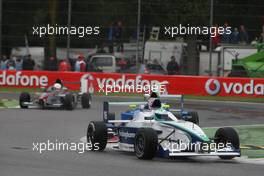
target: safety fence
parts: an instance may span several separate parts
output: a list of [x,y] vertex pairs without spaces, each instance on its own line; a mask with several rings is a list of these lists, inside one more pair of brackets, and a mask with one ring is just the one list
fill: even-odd
[[77,90],[88,91],[92,93],[148,93],[152,91],[158,91],[165,94],[177,94],[205,96],[230,96],[253,97],[264,97],[264,79],[254,78],[234,78],[212,77],[188,76],[173,76],[129,74],[110,73],[76,72],[59,72],[37,71],[0,71],[0,86],[7,88],[39,88],[51,86],[57,79],[62,80],[64,86],[71,90]]

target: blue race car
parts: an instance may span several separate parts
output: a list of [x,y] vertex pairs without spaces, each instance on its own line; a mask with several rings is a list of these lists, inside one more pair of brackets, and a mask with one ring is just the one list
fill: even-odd
[[[104,102],[103,107],[103,121],[90,122],[87,129],[87,141],[98,148],[94,148],[92,149],[102,151],[106,148],[107,144],[113,149],[130,152],[134,152],[139,159],[151,159],[156,156],[170,158],[168,157],[183,156],[218,156],[223,159],[230,159],[240,156],[240,146],[238,134],[233,128],[229,127],[219,128],[216,132],[214,138],[210,139],[196,123],[192,122],[186,118],[177,118],[166,103],[161,103],[160,99],[165,98],[179,98],[183,100],[182,95],[165,95],[152,99],[151,107],[147,102]],[[111,106],[125,106],[129,106],[130,109],[122,113],[119,119],[116,118],[114,113],[110,113],[109,108]],[[188,112],[184,112],[182,107],[177,113],[181,116],[188,116]],[[110,140],[114,137],[115,140]]]

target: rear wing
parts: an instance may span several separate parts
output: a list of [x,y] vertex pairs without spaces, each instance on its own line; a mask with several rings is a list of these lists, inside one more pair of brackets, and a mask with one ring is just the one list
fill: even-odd
[[[172,95],[174,94],[170,95],[161,95],[158,97],[162,100],[163,99],[169,100],[170,99],[182,99],[183,97],[183,95],[177,94]],[[145,99],[146,98],[149,98],[150,96],[150,94],[144,94]]]
[[[140,102],[103,102],[103,121],[107,123],[123,123],[130,122],[130,120],[116,120],[110,117],[111,115],[109,112],[109,106],[120,106],[137,105],[143,105],[147,104],[147,101],[142,101]],[[183,106],[184,102],[183,95],[162,95],[158,97],[161,101],[172,100],[179,100],[180,102],[180,109],[170,109],[170,111],[181,112],[183,111]],[[145,100],[149,98],[151,96],[147,94],[144,95]],[[163,103],[161,104],[165,104],[167,103]]]
[[143,105],[147,103],[145,102],[103,102],[103,121],[107,123],[117,123],[128,122],[131,120],[117,120],[109,119],[110,115],[109,117],[109,106],[127,106],[132,104],[135,105]]

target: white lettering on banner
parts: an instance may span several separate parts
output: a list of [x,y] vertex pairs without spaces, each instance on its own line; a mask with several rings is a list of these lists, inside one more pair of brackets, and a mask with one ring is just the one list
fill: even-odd
[[92,75],[88,74],[84,74],[81,78],[80,80],[81,84],[81,88],[80,88],[82,93],[86,93],[88,92],[93,93],[94,91],[93,83],[92,82],[94,79]]
[[48,77],[46,76],[27,75],[22,75],[22,72],[20,71],[18,71],[14,74],[7,74],[6,70],[5,72],[4,70],[1,75],[0,73],[0,85],[7,86],[25,86],[23,87],[32,86],[39,86],[44,87],[48,85]]
[[[239,94],[254,95],[264,95],[264,84],[259,83],[257,84],[256,85],[254,80],[250,80],[249,82],[244,84],[242,83],[236,82],[232,82],[228,83],[224,82],[220,83],[220,81],[216,79],[210,79],[206,81],[205,85],[205,89],[208,94],[212,95],[216,95],[221,92],[221,87],[223,87],[224,93],[229,94],[234,94],[241,95]],[[214,86],[212,89],[209,85],[214,84]]]
[[149,93],[152,91],[158,91],[163,94],[167,93],[167,89],[166,86],[168,83],[168,81],[164,81],[162,82],[155,80],[150,80],[142,79],[142,76],[139,75],[134,78],[136,79],[126,79],[126,75],[122,75],[121,78],[114,80],[116,79],[110,78],[97,78],[95,79],[92,75],[88,74],[86,74],[81,77],[82,86],[83,86],[87,89],[88,87],[90,93],[94,93],[94,86],[91,81],[96,80],[96,82],[99,88],[99,92],[102,92],[107,94],[110,93],[125,92],[129,93],[133,92],[142,93]]

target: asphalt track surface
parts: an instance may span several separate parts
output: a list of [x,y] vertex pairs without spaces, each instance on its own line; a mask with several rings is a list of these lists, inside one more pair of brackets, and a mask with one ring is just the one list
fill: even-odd
[[[107,100],[122,101],[138,101],[138,99],[130,98],[113,98],[93,97],[92,109],[86,110],[79,108],[73,111],[58,110],[18,109],[0,109],[0,176],[33,176],[62,175],[77,176],[81,175],[96,176],[130,176],[134,175],[143,176],[170,176],[175,175],[184,176],[195,175],[208,176],[238,176],[259,176],[263,175],[263,165],[241,163],[237,160],[226,161],[218,159],[217,157],[209,158],[202,158],[174,159],[176,160],[156,158],[150,161],[143,161],[136,158],[134,154],[116,151],[107,150],[103,152],[93,152],[87,151],[81,154],[76,151],[46,151],[40,154],[39,152],[33,149],[33,143],[52,141],[69,142],[80,142],[80,138],[86,135],[86,129],[90,120],[102,120],[102,102]],[[263,104],[225,103],[198,101],[186,101],[186,108],[198,111],[200,118],[200,124],[205,127],[214,126],[221,126],[253,124],[264,124]],[[0,98],[13,98],[18,95],[4,95],[0,94]],[[121,111],[121,107],[113,110]]]

